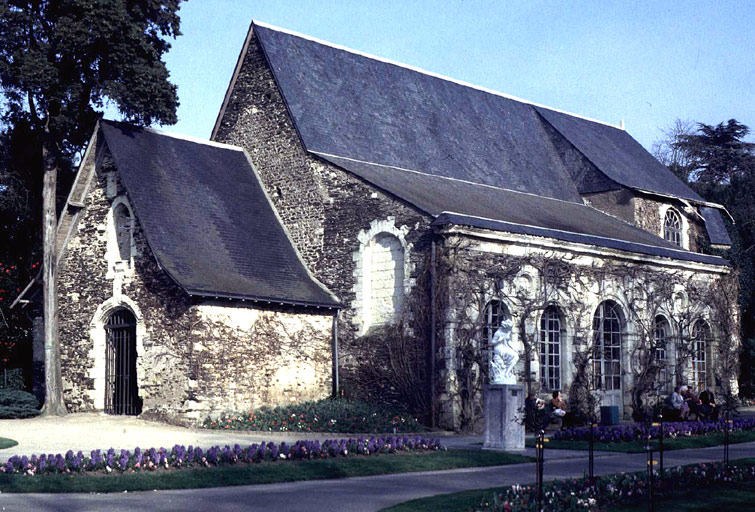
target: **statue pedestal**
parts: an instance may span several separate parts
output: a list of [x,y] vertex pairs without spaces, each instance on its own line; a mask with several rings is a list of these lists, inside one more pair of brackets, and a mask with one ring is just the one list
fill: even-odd
[[491,384],[486,387],[485,398],[485,428],[483,449],[510,450],[525,450],[525,428],[523,422],[525,396],[523,385],[507,385]]

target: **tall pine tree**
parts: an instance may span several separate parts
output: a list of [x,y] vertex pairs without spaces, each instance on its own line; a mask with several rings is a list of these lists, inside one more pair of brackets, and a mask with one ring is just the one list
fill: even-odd
[[178,103],[176,86],[170,83],[168,71],[162,58],[171,46],[166,40],[180,35],[179,0],[0,0],[0,90],[3,121],[11,128],[23,124],[30,127],[30,143],[39,156],[37,168],[27,169],[42,176],[42,233],[46,392],[44,413],[58,415],[66,413],[63,400],[59,342],[57,334],[56,267],[56,195],[58,172],[86,143],[105,103],[113,102],[126,120],[142,125],[175,123]]

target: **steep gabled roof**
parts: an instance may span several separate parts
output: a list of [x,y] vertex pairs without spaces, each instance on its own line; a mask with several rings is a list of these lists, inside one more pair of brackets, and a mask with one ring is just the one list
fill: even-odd
[[254,29],[306,149],[313,152],[333,154],[361,160],[400,167],[577,202],[581,199],[536,112],[530,105],[424,73],[280,31],[256,25]]
[[307,150],[399,167],[561,199],[579,202],[579,194],[556,150],[544,124],[552,126],[610,180],[628,188],[700,202],[705,201],[659,162],[622,128],[548,107],[376,57],[254,22],[252,28],[260,43],[298,131]]
[[703,202],[702,198],[692,190],[642,147],[638,142],[622,129],[590,121],[542,107],[535,107],[537,112],[600,170],[604,174],[612,180],[629,188]]
[[241,148],[204,141],[189,140],[121,123],[102,121],[101,129],[133,208],[151,249],[160,266],[190,295],[245,299],[299,305],[338,307],[338,301],[309,274],[266,195],[246,154]]
[[535,104],[527,101],[273,27],[253,22],[215,127],[216,132],[250,44],[259,43],[305,150],[350,172],[434,216],[451,211],[467,218],[485,218],[501,229],[515,225],[535,227],[567,241],[578,234],[589,237],[590,243],[645,254],[726,265],[723,259],[698,255],[671,245],[659,237],[584,205],[577,187],[556,147],[564,142],[576,149],[603,175],[603,181],[652,193],[701,202],[701,198],[679,181],[622,129],[604,123]]

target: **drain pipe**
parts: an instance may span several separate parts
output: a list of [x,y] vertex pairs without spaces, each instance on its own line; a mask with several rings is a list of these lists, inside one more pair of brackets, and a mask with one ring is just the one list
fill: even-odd
[[430,320],[430,377],[429,381],[430,389],[430,427],[434,429],[436,426],[436,406],[435,393],[436,371],[436,284],[436,243],[434,237],[431,243],[430,282],[430,305],[431,309]]
[[338,359],[339,355],[338,344],[338,322],[340,310],[336,308],[336,312],[333,317],[332,330],[332,343],[333,365],[332,373],[333,372],[333,395],[336,399],[339,395],[340,388],[339,385],[339,366]]

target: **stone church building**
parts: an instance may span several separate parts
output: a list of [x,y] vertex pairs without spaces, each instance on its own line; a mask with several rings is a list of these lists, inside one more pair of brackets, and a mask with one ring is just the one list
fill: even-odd
[[414,386],[425,392],[433,423],[448,429],[479,428],[489,339],[503,318],[514,319],[514,337],[521,353],[519,375],[532,392],[569,391],[582,381],[605,404],[616,405],[627,418],[637,402],[638,383],[659,394],[682,382],[701,388],[729,379],[718,359],[735,330],[720,324],[723,317],[737,317],[730,305],[718,303],[717,289],[733,275],[729,263],[719,255],[730,245],[720,205],[708,203],[668,171],[623,129],[254,22],[245,41],[209,142],[102,120],[92,139],[60,221],[60,326],[66,403],[71,410],[99,410],[197,422],[212,413],[324,397],[339,387],[339,372],[358,376],[360,368],[384,365],[369,358],[374,335],[392,324],[422,347]]

